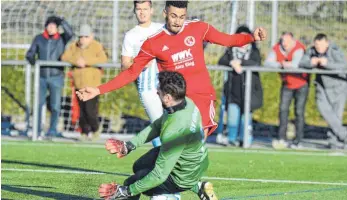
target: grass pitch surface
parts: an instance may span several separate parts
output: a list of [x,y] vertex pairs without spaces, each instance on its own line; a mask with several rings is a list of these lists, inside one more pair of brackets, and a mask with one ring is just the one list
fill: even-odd
[[[339,200],[347,199],[347,152],[313,151],[296,151],[246,150],[231,148],[210,148],[209,150],[210,166],[204,178],[212,182],[219,199],[303,199],[324,200],[328,199]],[[1,149],[2,153],[1,193],[2,199],[98,199],[97,191],[99,184],[113,181],[122,183],[128,175],[132,173],[132,163],[148,150],[150,146],[138,149],[123,159],[118,159],[113,155],[108,154],[103,145],[72,143],[16,142],[10,141],[2,141]],[[198,199],[196,195],[191,192],[185,192],[180,195],[183,200],[190,199]],[[143,195],[141,199],[150,199]]]

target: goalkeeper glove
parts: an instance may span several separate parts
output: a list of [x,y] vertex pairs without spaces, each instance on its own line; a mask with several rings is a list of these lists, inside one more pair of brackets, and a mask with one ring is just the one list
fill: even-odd
[[106,184],[101,184],[98,191],[101,198],[103,198],[106,200],[113,200],[117,199],[121,200],[124,199],[128,199],[131,195],[128,186],[124,186],[118,185],[117,184],[113,182],[114,183]]
[[124,157],[125,156],[130,153],[130,152],[136,148],[131,142],[126,142],[114,139],[108,139],[106,142],[105,146],[108,151],[112,154],[117,154],[117,157],[120,158]]

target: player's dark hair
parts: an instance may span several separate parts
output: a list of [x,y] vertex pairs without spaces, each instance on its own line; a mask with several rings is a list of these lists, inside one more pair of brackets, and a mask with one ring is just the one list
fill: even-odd
[[163,71],[158,74],[159,83],[159,90],[164,94],[169,94],[176,100],[181,100],[185,98],[186,94],[186,84],[185,80],[181,74],[177,72],[169,71]]
[[245,33],[252,34],[252,33],[248,26],[244,25],[242,25],[238,27],[235,33],[237,34],[241,33]]
[[165,9],[166,7],[166,9],[170,6],[172,6],[178,8],[187,8],[188,6],[188,2],[187,0],[184,0],[180,1],[166,1]]
[[149,2],[151,8],[152,6],[152,1],[148,0],[150,1],[133,1],[134,5],[134,11],[135,13],[136,5],[137,4],[139,4],[137,3],[141,4],[145,2]]
[[323,39],[328,40],[328,38],[326,34],[320,33],[315,36],[314,41],[320,40],[319,41]]
[[45,23],[45,27],[46,27],[51,23],[53,23],[57,25],[58,26],[59,25],[58,20],[56,16],[51,16],[47,18]]

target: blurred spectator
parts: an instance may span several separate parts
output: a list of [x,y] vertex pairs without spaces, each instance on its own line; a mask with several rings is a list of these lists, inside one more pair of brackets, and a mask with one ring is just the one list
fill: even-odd
[[[73,35],[72,29],[70,25],[63,19],[59,17],[55,16],[51,16],[46,20],[45,25],[45,29],[43,33],[36,36],[33,41],[30,48],[26,54],[26,58],[30,64],[34,65],[36,60],[36,54],[39,60],[55,61],[59,61],[61,56],[64,52],[65,46],[72,37]],[[50,126],[46,136],[50,137],[53,136],[61,137],[61,134],[57,132],[57,126],[59,118],[61,106],[61,94],[64,83],[64,68],[56,66],[45,66],[40,68],[40,88],[39,111],[39,125],[38,129],[41,134],[41,118],[42,108],[46,101],[46,95],[47,89],[49,90],[50,100],[50,105],[49,106],[51,110]],[[64,33],[60,34],[58,31],[58,27],[61,25],[63,27]]]
[[[96,87],[101,84],[102,70],[99,68],[93,66],[93,65],[107,62],[107,55],[101,43],[95,40],[94,39],[94,35],[90,26],[86,24],[82,24],[80,28],[78,35],[79,39],[71,44],[62,56],[62,60],[69,62],[74,66],[72,74],[74,84],[77,90],[86,87]],[[85,102],[79,100],[80,111],[79,124],[82,130],[82,140],[87,140],[89,132],[93,132],[92,133],[93,140],[99,138],[100,134],[99,128],[98,109],[98,97],[97,97]]]
[[[279,140],[273,140],[272,146],[276,149],[286,148],[288,147],[295,148],[302,147],[300,143],[304,135],[305,117],[305,109],[309,88],[309,75],[304,73],[281,73],[282,82],[280,106],[279,116],[280,122],[278,134]],[[292,33],[288,32],[283,33],[279,42],[273,47],[264,64],[266,67],[283,68],[283,69],[298,68],[300,60],[304,54],[305,49],[304,45],[294,38]],[[293,98],[295,101],[295,123],[296,135],[294,140],[289,142],[286,136],[288,122],[289,108]]]
[[[238,144],[237,138],[239,135],[239,139],[242,143],[244,130],[244,108],[245,86],[245,73],[242,73],[243,67],[252,66],[260,66],[261,60],[259,49],[256,46],[255,42],[252,43],[241,47],[232,47],[227,49],[225,53],[220,59],[218,64],[232,67],[234,70],[228,72],[228,79],[224,86],[225,107],[227,111],[227,126],[228,138],[219,133],[217,137],[217,143],[227,144],[228,143]],[[263,102],[263,95],[261,82],[258,72],[252,72],[251,97],[251,112],[261,107]],[[240,26],[236,31],[237,34],[251,34],[250,29],[246,26]],[[250,121],[248,123],[250,129],[252,126],[252,117],[250,117]],[[223,118],[219,119],[223,121]]]
[[[347,128],[343,126],[343,114],[347,96],[347,74],[336,74],[332,75],[326,74],[317,74],[315,82],[316,90],[316,103],[319,111],[328,124],[331,129],[328,133],[330,148],[338,148],[343,146],[343,142],[347,142]],[[346,60],[342,50],[335,44],[329,41],[325,34],[318,34],[314,39],[314,45],[306,53],[300,62],[300,67],[311,68],[317,68],[329,70],[334,69],[346,69],[347,67]]]

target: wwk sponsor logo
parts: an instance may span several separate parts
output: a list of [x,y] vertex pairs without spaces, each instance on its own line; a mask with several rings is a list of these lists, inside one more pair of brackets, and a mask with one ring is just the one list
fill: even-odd
[[195,65],[193,60],[193,56],[191,52],[191,49],[187,49],[180,52],[176,53],[172,55],[171,56],[172,59],[174,63],[176,71],[177,69],[181,69],[183,68],[193,66]]

